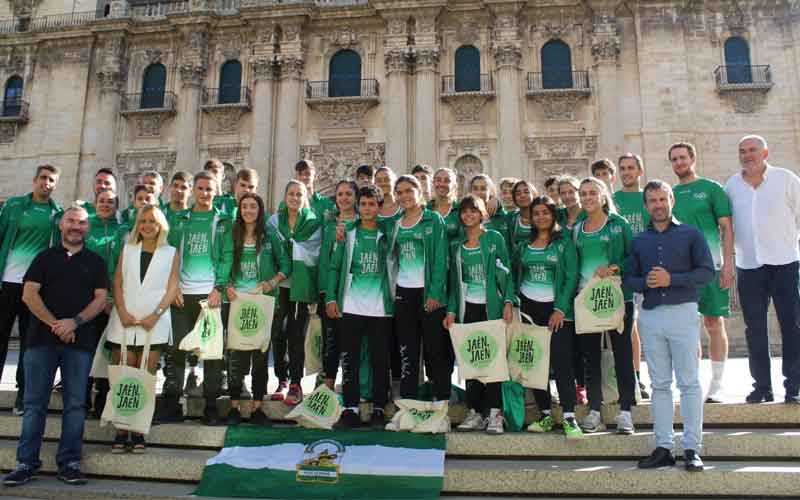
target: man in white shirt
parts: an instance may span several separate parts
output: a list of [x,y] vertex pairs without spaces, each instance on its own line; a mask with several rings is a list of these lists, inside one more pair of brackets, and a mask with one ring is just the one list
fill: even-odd
[[800,404],[800,294],[798,290],[800,253],[798,249],[798,237],[800,233],[800,178],[789,170],[772,166],[767,163],[768,151],[766,140],[761,136],[747,135],[739,141],[739,158],[743,169],[729,180],[724,188],[731,200],[734,227],[738,289],[745,323],[751,375],[755,381],[753,392],[746,398],[749,403],[771,402],[774,398],[771,383],[767,312],[770,299],[774,302],[781,331],[785,398],[785,403]]

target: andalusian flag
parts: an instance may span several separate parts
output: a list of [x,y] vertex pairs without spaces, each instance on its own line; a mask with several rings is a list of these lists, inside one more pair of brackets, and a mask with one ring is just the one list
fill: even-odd
[[215,497],[278,498],[287,499],[428,499],[438,498],[443,485],[445,450],[445,438],[443,434],[435,435],[372,431],[333,431],[295,428],[279,428],[269,429],[242,426],[228,428],[224,447],[218,455],[208,460],[196,495]]

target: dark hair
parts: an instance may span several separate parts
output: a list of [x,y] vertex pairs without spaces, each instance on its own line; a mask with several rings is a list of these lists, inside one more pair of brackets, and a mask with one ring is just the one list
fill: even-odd
[[424,164],[418,164],[413,167],[411,173],[413,175],[419,172],[421,172],[431,176],[433,175],[433,170],[431,166]]
[[[336,206],[337,210],[341,211],[341,209],[338,205],[337,200],[336,193],[341,185],[348,185],[355,196],[359,191],[357,184],[353,180],[349,179],[344,179],[337,182],[334,188],[332,198]],[[357,212],[357,206],[353,209]],[[357,199],[355,203],[357,204]]]
[[311,160],[307,160],[303,159],[304,160],[300,160],[295,164],[294,168],[295,172],[299,172],[303,171],[307,169],[311,169],[315,170],[315,168],[314,164]]
[[98,191],[95,195],[95,205],[97,204],[97,200],[100,195],[107,192],[112,194],[114,198],[115,202],[115,208],[119,208],[119,198],[117,194],[113,189],[107,188],[103,188]]
[[221,160],[213,158],[214,159],[210,159],[205,162],[203,167],[203,171],[205,171],[209,170],[212,166],[216,165],[217,167],[218,168],[224,171],[224,164]]
[[550,231],[550,241],[552,241],[561,234],[561,228],[557,221],[557,207],[555,201],[547,195],[541,195],[534,198],[528,209],[529,211],[529,218],[531,229],[531,242],[535,241],[538,236],[538,230],[536,226],[533,222],[533,211],[536,206],[543,205],[547,208],[551,215],[553,220],[553,224]]
[[144,191],[150,194],[155,194],[155,191],[153,187],[148,185],[140,184],[138,184],[134,186],[133,195],[134,199],[138,193]]
[[45,164],[37,166],[34,179],[38,178],[42,171],[45,170],[50,172],[56,176],[60,176],[60,170],[59,168],[49,164]]
[[183,171],[177,171],[171,178],[170,184],[178,180],[191,184],[192,184],[193,180],[191,174],[187,172]]
[[193,180],[193,184],[197,184],[198,181],[203,180],[207,180],[215,183],[216,185],[217,179],[208,172],[204,170],[195,174]]
[[374,176],[374,169],[371,165],[365,164],[361,164],[356,170],[356,178],[362,175],[365,175],[371,178],[375,177]]
[[552,185],[558,183],[560,179],[560,176],[553,175],[546,178],[544,182],[544,188],[547,189]]
[[690,158],[695,159],[696,157],[696,149],[694,145],[690,143],[686,142],[676,142],[671,145],[668,151],[668,160],[672,161],[671,160],[671,154],[674,149],[685,148],[688,152]]
[[643,161],[640,155],[628,152],[619,157],[617,164],[621,164],[622,160],[627,159],[633,159],[636,163],[638,168],[641,170],[643,169]]
[[381,189],[374,185],[369,185],[361,187],[357,191],[357,199],[359,203],[362,197],[371,198],[375,199],[379,207],[383,207],[384,198]]
[[421,193],[421,185],[418,179],[412,175],[400,175],[395,182],[395,193],[397,188],[397,187],[401,182],[405,182],[409,183],[414,187]]
[[459,223],[463,226],[463,222],[461,220],[461,214],[467,209],[471,209],[478,210],[481,214],[482,219],[486,219],[488,216],[488,212],[486,208],[485,202],[480,198],[476,196],[471,194],[467,194],[461,199],[459,207]]
[[96,177],[101,174],[110,175],[116,182],[116,176],[113,171],[109,168],[105,167],[98,169],[95,174],[95,178]]
[[613,176],[616,171],[614,164],[610,159],[606,158],[604,159],[598,160],[592,163],[590,169],[592,176],[596,176],[596,171],[600,169],[608,169]]
[[237,173],[236,180],[243,180],[247,182],[258,183],[259,181],[259,175],[255,169],[247,168],[241,168]]
[[534,185],[528,181],[524,180],[520,180],[515,183],[512,188],[512,197],[514,204],[521,208],[517,202],[517,189],[524,185],[528,187],[532,197],[537,196],[538,192]]
[[670,198],[674,197],[673,191],[670,185],[666,182],[662,180],[658,179],[654,179],[646,183],[646,184],[643,190],[643,200],[646,204],[646,196],[649,191],[653,191],[662,190],[669,194]]
[[246,226],[242,216],[242,210],[241,208],[243,200],[252,199],[257,202],[259,208],[259,212],[255,222],[254,233],[256,244],[256,255],[260,254],[262,246],[266,238],[265,211],[264,203],[261,197],[257,194],[248,192],[243,194],[238,202],[237,216],[232,229],[232,236],[234,245],[231,272],[231,276],[237,276],[240,272],[241,259],[243,252],[246,233]]

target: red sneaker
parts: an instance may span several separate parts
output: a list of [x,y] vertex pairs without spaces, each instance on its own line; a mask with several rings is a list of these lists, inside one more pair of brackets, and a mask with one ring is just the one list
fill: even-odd
[[275,392],[270,395],[270,400],[277,401],[284,401],[288,387],[288,380],[281,380]]
[[583,405],[587,404],[588,402],[587,398],[587,394],[585,386],[581,385],[576,385],[576,404]]
[[298,404],[302,401],[303,397],[303,393],[300,384],[290,384],[289,387],[288,392],[283,402],[287,405],[294,406]]

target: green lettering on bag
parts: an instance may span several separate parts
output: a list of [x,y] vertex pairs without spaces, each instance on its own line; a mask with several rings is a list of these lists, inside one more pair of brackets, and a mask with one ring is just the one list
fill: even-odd
[[147,393],[143,384],[137,379],[128,377],[123,379],[116,384],[113,389],[113,402],[115,410],[119,415],[127,417],[135,414],[144,409],[147,399]]
[[333,416],[336,401],[329,391],[318,391],[307,397],[304,403],[308,411],[320,417],[327,418]]
[[436,413],[434,410],[421,410],[414,408],[410,408],[408,411],[413,418],[416,424],[419,424],[428,420]]
[[256,302],[246,300],[241,302],[240,307],[235,311],[236,325],[241,335],[245,337],[251,337],[256,335],[263,327],[266,320],[264,312]]
[[491,335],[484,331],[478,330],[467,336],[461,344],[459,351],[463,360],[474,368],[479,369],[488,367],[495,359],[498,353],[498,348],[497,343]]
[[203,327],[201,331],[201,343],[206,344],[212,340],[216,336],[217,332],[217,327],[216,322],[212,320],[209,316],[210,313],[207,313],[203,321]]
[[541,360],[542,356],[542,348],[537,339],[529,335],[522,334],[516,337],[512,344],[511,351],[512,357],[511,362],[519,366],[522,371],[529,371],[536,367]]
[[585,297],[584,305],[593,315],[599,318],[606,318],[610,317],[616,313],[622,304],[623,297],[618,287],[607,281],[600,281],[593,285]]
[[321,329],[315,329],[311,332],[312,338],[312,353],[316,358],[321,360],[323,355],[323,344],[322,340]]

